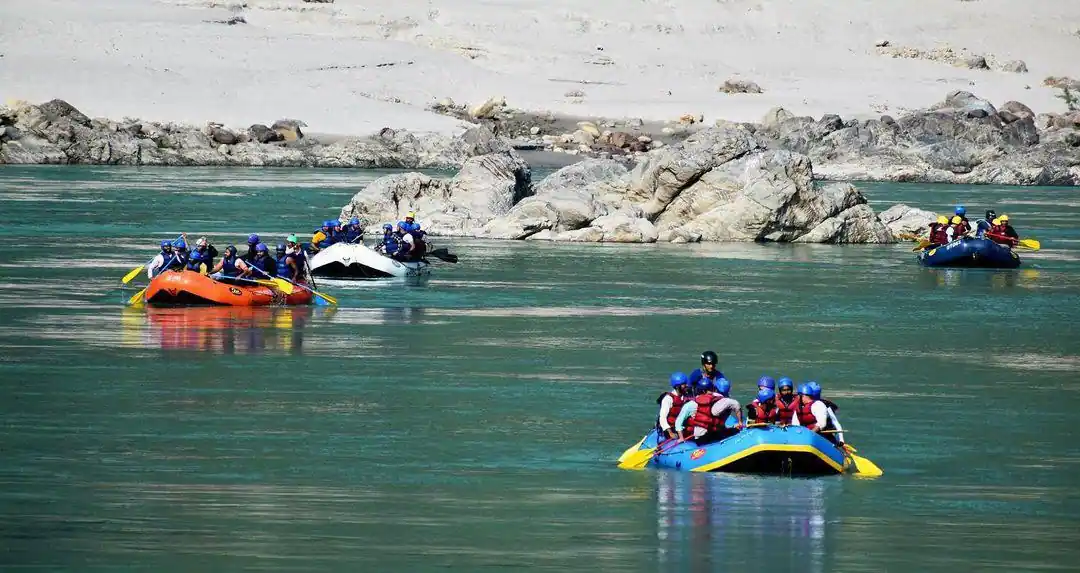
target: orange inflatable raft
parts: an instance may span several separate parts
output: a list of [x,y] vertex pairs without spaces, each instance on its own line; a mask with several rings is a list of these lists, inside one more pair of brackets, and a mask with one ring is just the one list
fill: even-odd
[[149,305],[213,305],[236,306],[298,305],[311,303],[313,294],[304,288],[295,288],[292,294],[286,296],[277,289],[257,284],[245,285],[222,282],[193,271],[166,271],[154,277],[146,288],[145,299]]

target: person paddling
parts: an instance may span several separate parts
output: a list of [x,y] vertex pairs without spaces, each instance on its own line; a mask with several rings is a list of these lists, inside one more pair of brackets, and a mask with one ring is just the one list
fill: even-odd
[[820,401],[821,388],[818,383],[811,381],[799,386],[800,400],[792,420],[792,425],[801,425],[820,434],[827,439],[837,445],[843,445],[842,429],[835,415],[824,401]]
[[692,399],[688,376],[682,372],[674,372],[669,379],[671,390],[663,393],[657,398],[657,402],[660,406],[657,422],[657,427],[661,434],[669,438],[677,438],[678,436],[674,429],[675,422],[684,405]]
[[233,245],[228,245],[225,250],[224,255],[210,273],[215,274],[220,273],[222,278],[229,279],[238,277],[243,273],[248,271],[248,266],[243,260],[237,256],[237,248]]
[[160,244],[161,251],[157,254],[147,267],[147,277],[150,279],[167,270],[175,268],[183,268],[183,264],[180,260],[178,255],[174,249],[172,241],[167,240],[163,240]]
[[276,248],[276,255],[275,260],[276,268],[276,272],[275,276],[293,281],[298,283],[302,275],[299,267],[296,262],[296,256],[289,254],[286,244],[278,244]]
[[[740,404],[729,396],[731,385],[726,379],[718,379],[715,385],[710,385],[704,377],[701,382],[700,392],[695,398],[684,405],[675,423],[676,432],[684,439],[691,437],[699,445],[727,438],[736,433],[743,427],[743,417]],[[736,428],[726,428],[726,421],[731,414],[736,417]]]
[[186,269],[202,273],[205,275],[214,267],[214,258],[219,254],[216,248],[210,244],[206,237],[200,237],[196,243],[195,249],[191,251]]
[[775,398],[775,404],[778,410],[777,415],[777,420],[780,425],[786,425],[790,424],[795,414],[795,411],[798,404],[798,396],[794,394],[794,387],[792,379],[788,377],[783,377],[778,381],[777,388],[777,395]]
[[1011,247],[1016,247],[1019,242],[1019,237],[1017,232],[1009,223],[1008,215],[1001,215],[998,219],[994,220],[993,225],[987,234],[987,238],[997,243]]
[[[272,277],[276,276],[277,270],[277,262],[269,256],[268,247],[263,243],[258,243],[255,248],[256,255],[249,261],[247,261],[247,268],[239,275],[243,278],[268,276]],[[255,268],[264,272],[258,273]]]
[[929,227],[930,231],[928,239],[931,247],[945,244],[949,241],[946,233],[949,223],[949,219],[943,215],[938,217],[936,221],[931,223]]
[[774,390],[769,388],[761,388],[758,393],[756,399],[747,406],[747,421],[752,420],[759,424],[775,424],[779,419],[779,412],[775,400],[776,394]]

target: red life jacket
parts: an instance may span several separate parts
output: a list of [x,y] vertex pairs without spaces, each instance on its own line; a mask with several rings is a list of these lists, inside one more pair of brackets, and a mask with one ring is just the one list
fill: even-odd
[[816,429],[817,422],[816,417],[811,411],[814,401],[805,404],[801,399],[799,403],[796,407],[796,412],[798,416],[799,424],[808,428],[809,429]]
[[929,239],[930,243],[936,245],[945,244],[947,241],[947,237],[945,231],[947,226],[936,222],[930,224],[930,232]]
[[722,430],[725,426],[726,419],[721,419],[712,415],[712,406],[724,397],[711,393],[695,396],[694,401],[697,405],[697,409],[693,415],[687,422],[687,428],[699,427],[703,428],[708,432],[714,432]]
[[1018,245],[1018,240],[1012,237],[1007,234],[1005,225],[994,225],[985,235],[987,238],[996,243],[1012,246]]
[[657,399],[657,403],[661,403],[665,396],[672,396],[672,405],[667,416],[668,427],[674,429],[677,418],[682,408],[689,400],[687,397],[683,396],[673,390],[664,393]]
[[794,394],[791,404],[785,404],[779,395],[775,399],[775,403],[777,410],[776,416],[779,423],[787,425],[791,423],[795,413],[797,396]]
[[755,421],[758,423],[774,423],[778,421],[778,417],[779,411],[776,405],[774,404],[768,406],[755,399],[750,405],[755,414]]

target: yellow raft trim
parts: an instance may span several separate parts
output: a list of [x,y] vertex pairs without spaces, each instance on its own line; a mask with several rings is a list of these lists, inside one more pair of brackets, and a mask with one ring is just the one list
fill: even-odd
[[706,472],[716,470],[753,454],[764,451],[784,451],[804,453],[811,453],[815,455],[839,473],[843,473],[845,469],[849,464],[850,457],[846,456],[844,466],[839,465],[832,459],[815,447],[807,445],[785,445],[759,444],[717,461],[689,470],[696,472]]

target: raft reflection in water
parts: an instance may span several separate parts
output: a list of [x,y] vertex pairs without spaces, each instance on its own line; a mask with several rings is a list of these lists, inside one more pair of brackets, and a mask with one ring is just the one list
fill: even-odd
[[192,350],[228,354],[274,352],[301,353],[304,340],[304,330],[311,321],[336,312],[334,307],[293,306],[289,307],[169,307],[123,308],[124,345],[171,350]]
[[[802,479],[784,479],[746,475],[659,471],[652,474],[656,478],[657,538],[658,561],[663,571],[744,571],[787,570],[814,573],[826,571],[827,539],[826,501],[829,488],[843,487],[842,480]],[[764,569],[758,567],[767,561],[771,566]]]

